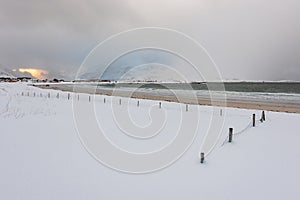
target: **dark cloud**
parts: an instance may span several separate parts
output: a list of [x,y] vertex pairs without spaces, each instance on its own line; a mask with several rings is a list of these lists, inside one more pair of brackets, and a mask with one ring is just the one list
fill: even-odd
[[201,43],[208,51],[219,67],[224,78],[279,80],[286,79],[300,80],[299,70],[300,66],[298,52],[300,52],[300,14],[298,10],[300,4],[298,0],[248,0],[242,1],[226,0],[222,1],[218,0],[167,0],[163,1],[157,0],[129,0],[117,1],[95,0],[55,0],[51,1],[35,0],[20,1],[16,0],[0,0],[0,62],[5,68],[30,67],[39,67],[49,71],[50,76],[61,76],[74,77],[77,69],[85,57],[93,47],[106,38],[113,34],[127,29],[145,26],[158,26],[176,29],[193,37]]

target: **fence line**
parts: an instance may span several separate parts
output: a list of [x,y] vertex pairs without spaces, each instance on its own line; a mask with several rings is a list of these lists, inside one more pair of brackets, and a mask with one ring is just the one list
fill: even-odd
[[[60,99],[60,100],[64,99],[76,101],[80,101],[81,100],[89,102],[97,102],[97,100],[102,101],[104,104],[110,100],[111,104],[116,104],[123,105],[122,97],[109,96],[111,97],[107,99],[107,95],[94,95],[92,99],[90,94],[86,94],[70,92],[54,92],[48,91],[44,96],[42,92],[38,96],[38,92],[34,91],[31,91],[32,96],[30,96],[30,91],[22,91],[21,95],[24,97],[28,96],[29,97],[33,97],[37,98],[40,97],[44,97],[50,99]],[[260,124],[264,121],[261,119],[254,119],[250,121],[245,127],[240,130],[236,132],[234,131],[231,135],[231,140],[233,136],[238,136],[244,133],[250,129],[250,128],[254,127],[253,124]],[[165,101],[153,100],[146,100],[144,101],[150,104],[144,104],[144,106],[151,107],[158,104],[158,109],[162,108],[173,109],[177,110],[177,107],[171,107],[167,104],[163,105],[161,103]],[[206,153],[205,158],[207,158],[217,147],[221,148],[228,142],[229,136],[228,134],[220,145],[221,134],[216,142],[210,150]],[[183,103],[177,102],[172,102],[176,105],[179,105],[182,112],[185,110],[187,112],[193,111],[193,106],[197,107],[197,111],[201,111],[198,109],[203,105],[191,105]],[[140,101],[144,99],[139,99],[128,97],[124,97],[129,99],[125,105],[134,105],[139,108],[141,105]],[[223,114],[223,107],[220,107],[219,115],[213,112],[210,114],[214,115],[225,116],[225,111]],[[199,151],[199,155],[202,155],[204,161],[204,153]],[[233,115],[234,116],[247,116],[239,114]],[[209,112],[214,110],[205,110],[202,112]],[[97,96],[101,96],[101,99],[97,99]],[[86,99],[81,97],[80,96],[88,97]],[[131,101],[131,99],[136,99],[135,101]],[[19,96],[19,93],[16,94]],[[119,99],[119,101],[116,100]]]
[[[188,112],[199,112],[208,113],[214,116],[221,116],[225,117],[225,109],[222,107],[213,109],[220,109],[219,113],[215,112],[211,112],[214,110],[207,109],[209,110],[202,109],[201,111],[199,107],[203,105],[193,104],[189,104],[177,102],[171,102],[179,106],[168,105],[169,101],[152,100],[146,99],[141,99],[126,97],[124,98],[135,99],[134,101],[127,100],[128,104],[124,104],[125,105],[134,105],[138,107],[146,107],[144,106],[150,107],[154,106],[158,104],[158,108],[162,108],[172,110],[177,110],[183,112],[183,111]],[[117,103],[120,105],[124,103],[122,102],[121,101],[122,97],[109,96],[111,97],[107,99],[107,95],[96,95],[93,99],[90,94],[81,93],[67,92],[63,92],[49,91],[45,93],[39,93],[41,94],[36,96],[36,91],[31,91],[32,94],[35,93],[35,95],[30,95],[29,91],[25,90],[25,94],[24,92],[22,92],[22,96],[35,97],[43,97],[51,99],[55,98],[58,99],[76,100],[78,101],[85,100],[88,102],[100,102],[107,103],[112,102],[110,103],[116,104],[113,99],[114,97],[115,99],[119,98],[119,102]],[[245,116],[247,115],[236,114],[236,116]],[[143,104],[142,101],[147,102],[149,103]],[[99,99],[96,97],[99,96],[103,98]],[[87,98],[81,98],[82,95],[86,97]],[[164,102],[167,103],[163,105]]]

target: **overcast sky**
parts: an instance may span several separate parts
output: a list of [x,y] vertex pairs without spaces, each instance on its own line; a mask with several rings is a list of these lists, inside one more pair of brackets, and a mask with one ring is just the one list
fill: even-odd
[[123,0],[110,1],[106,0],[25,0],[0,0],[0,67],[9,69],[34,67],[48,70],[52,76],[70,76],[75,73],[83,60],[93,47],[111,35],[128,29],[149,26],[156,26],[174,29],[185,33],[195,39],[206,48],[218,66],[224,79],[271,80],[300,80],[300,0],[294,0]]

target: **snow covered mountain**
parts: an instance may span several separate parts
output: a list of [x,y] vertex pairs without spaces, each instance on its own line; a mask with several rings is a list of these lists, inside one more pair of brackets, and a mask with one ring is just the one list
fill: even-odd
[[19,77],[25,77],[34,78],[30,73],[26,72],[21,72],[18,70],[13,70],[5,68],[0,67],[0,76],[7,76],[12,78]]

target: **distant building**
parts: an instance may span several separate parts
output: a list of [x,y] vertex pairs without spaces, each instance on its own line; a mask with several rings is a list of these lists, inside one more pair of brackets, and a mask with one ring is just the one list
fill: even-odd
[[23,82],[27,82],[32,79],[29,77],[18,77],[17,80]]

